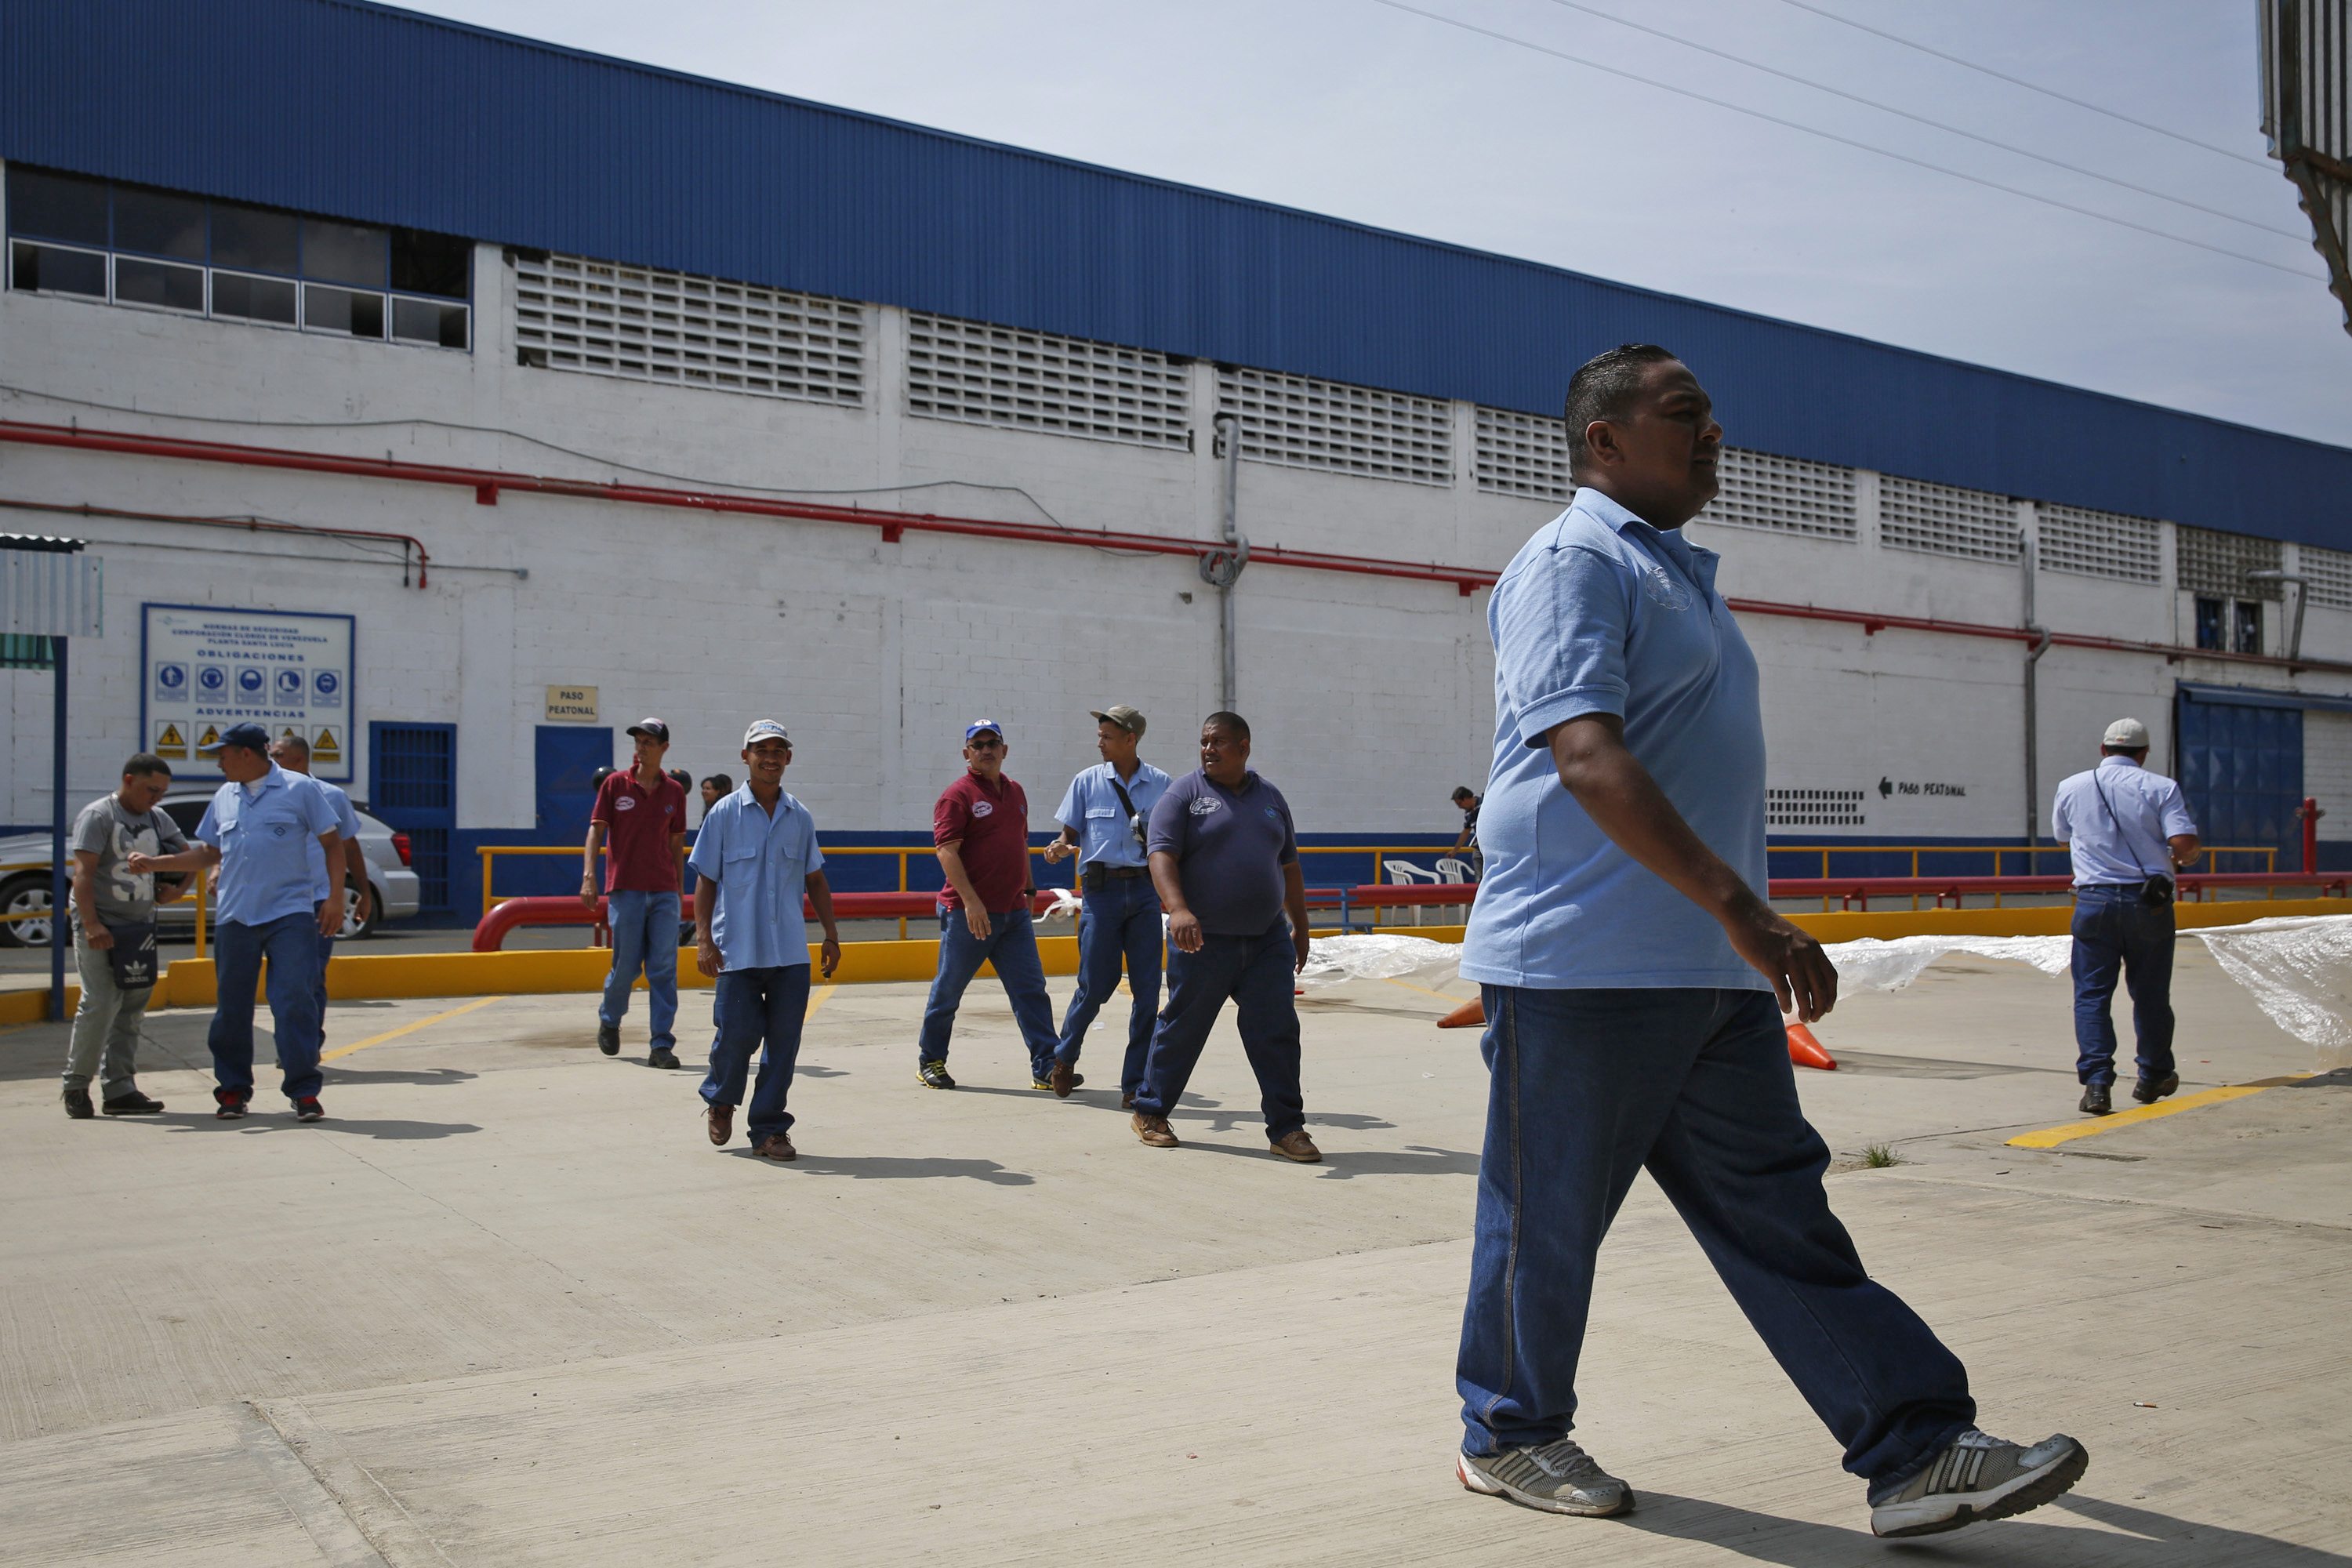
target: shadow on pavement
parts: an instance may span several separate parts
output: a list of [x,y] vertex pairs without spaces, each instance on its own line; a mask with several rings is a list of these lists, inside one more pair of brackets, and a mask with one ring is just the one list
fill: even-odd
[[458,1068],[380,1069],[373,1070],[347,1068],[330,1063],[324,1068],[327,1077],[327,1093],[345,1085],[396,1084],[424,1086],[449,1084],[474,1079],[478,1074]]
[[386,1141],[426,1141],[481,1131],[480,1126],[464,1123],[441,1123],[400,1120],[360,1120],[337,1118],[331,1109],[325,1121],[308,1124],[296,1121],[289,1112],[256,1111],[240,1121],[221,1122],[209,1112],[164,1112],[157,1115],[108,1119],[113,1121],[159,1126],[179,1132],[218,1131],[225,1134],[297,1133],[307,1136],[354,1135]]
[[[1990,1568],[2352,1568],[2352,1558],[2252,1533],[2198,1523],[2077,1494],[2018,1519],[1973,1525],[1951,1533],[1901,1542],[1884,1542],[1869,1534],[1858,1482],[1854,1506],[1863,1528],[1844,1529],[1664,1493],[1641,1491],[1638,1510],[1614,1522],[1646,1533],[1698,1542],[1751,1561],[1796,1568],[1864,1568],[1893,1563],[1979,1564]],[[2074,1528],[2060,1521],[2053,1510],[2066,1510],[2124,1534]]]
[[[992,1161],[982,1159],[949,1158],[814,1156],[803,1153],[791,1167],[815,1174],[843,1176],[859,1180],[967,1178],[1003,1186],[1032,1185],[1036,1179],[1029,1173],[1010,1170]],[[732,1150],[740,1158],[758,1159],[749,1149]]]

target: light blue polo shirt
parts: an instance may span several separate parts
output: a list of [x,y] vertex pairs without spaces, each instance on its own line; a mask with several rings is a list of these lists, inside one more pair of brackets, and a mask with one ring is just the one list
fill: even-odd
[[[346,841],[357,839],[360,830],[358,817],[346,792],[339,785],[311,777],[309,781],[327,798],[336,816],[336,830]],[[310,858],[316,878],[316,900],[322,901],[333,896],[342,879],[329,870],[322,847],[314,837],[310,841]],[[339,844],[336,872],[341,872],[341,851]]]
[[728,971],[804,965],[810,962],[803,905],[805,877],[825,864],[810,813],[789,793],[781,794],[772,818],[754,799],[747,782],[707,811],[688,863],[696,875],[710,879],[719,887],[711,931]]
[[1625,742],[1696,835],[1759,893],[1766,889],[1765,753],[1757,662],[1714,585],[1718,556],[1646,523],[1596,489],[1580,489],[1567,511],[1538,531],[1506,569],[1492,594],[1487,618],[1496,651],[1497,724],[1492,770],[1478,824],[1486,868],[1469,922],[1460,973],[1480,983],[1538,988],[1770,988],[1737,953],[1711,915],[1628,856],[1595,825],[1560,783],[1544,735],[1563,721],[1592,712],[1622,716]]
[[2069,846],[2074,886],[2137,886],[2154,876],[2173,874],[2168,838],[2199,832],[2178,782],[2146,770],[2128,756],[2107,756],[2095,768],[2063,779],[2055,792],[2052,816],[2053,836]]
[[1139,759],[1136,774],[1129,780],[1119,780],[1112,764],[1104,761],[1076,774],[1055,814],[1056,821],[1079,832],[1080,865],[1098,864],[1110,867],[1144,867],[1147,861],[1143,846],[1129,828],[1127,810],[1121,805],[1115,783],[1123,785],[1135,809],[1149,823],[1154,806],[1171,783],[1170,774]]
[[193,837],[218,847],[222,858],[215,917],[219,922],[260,925],[293,913],[314,914],[319,900],[320,868],[324,860],[318,837],[338,829],[334,808],[313,779],[287,773],[273,763],[268,774],[247,785],[226,782],[217,790]]

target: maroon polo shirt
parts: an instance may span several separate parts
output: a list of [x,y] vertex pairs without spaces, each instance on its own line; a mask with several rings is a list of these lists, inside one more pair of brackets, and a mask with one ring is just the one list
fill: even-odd
[[606,826],[605,889],[660,892],[681,891],[673,835],[684,833],[688,826],[684,790],[666,775],[650,790],[638,782],[630,768],[610,773],[600,787],[591,821]]
[[[948,786],[934,805],[934,845],[961,840],[961,856],[974,888],[991,914],[1004,913],[1024,905],[1030,888],[1026,795],[1016,782],[1002,776],[992,784],[983,783],[977,774],[968,772]],[[962,908],[961,897],[950,883],[939,895],[943,907]]]

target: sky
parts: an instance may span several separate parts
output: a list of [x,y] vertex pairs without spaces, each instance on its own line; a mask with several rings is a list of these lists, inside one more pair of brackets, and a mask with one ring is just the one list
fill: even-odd
[[[2294,195],[2261,136],[2252,0],[430,0],[415,7],[485,26],[1385,227],[2321,441],[2352,447],[2352,345]],[[1842,24],[1825,11],[2217,148],[2196,147]]]

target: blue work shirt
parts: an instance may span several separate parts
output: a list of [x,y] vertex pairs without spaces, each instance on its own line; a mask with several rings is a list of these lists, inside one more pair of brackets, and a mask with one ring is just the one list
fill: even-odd
[[[335,814],[337,833],[346,841],[355,841],[361,830],[358,816],[341,786],[312,777],[310,782],[325,795]],[[310,840],[309,857],[316,878],[315,900],[322,901],[336,895],[334,891],[342,879],[334,873],[342,870],[341,849],[338,846],[338,863],[333,872],[328,868],[323,848],[315,837]]]
[[314,913],[320,900],[320,835],[338,830],[335,810],[318,783],[304,775],[289,773],[273,763],[267,775],[249,784],[223,783],[211,802],[193,837],[216,847],[222,855],[214,917],[219,922],[257,926],[296,913]]
[[1097,864],[1108,867],[1141,867],[1147,864],[1146,847],[1129,826],[1129,811],[1121,805],[1115,784],[1124,788],[1135,810],[1149,823],[1155,805],[1170,785],[1171,775],[1139,759],[1136,773],[1130,780],[1119,780],[1113,765],[1107,761],[1082,771],[1074,777],[1055,814],[1056,821],[1079,832],[1080,866]]
[[688,864],[698,877],[708,878],[719,887],[710,930],[728,971],[804,965],[810,962],[803,903],[805,878],[824,864],[810,813],[790,793],[781,793],[772,816],[755,801],[748,782],[709,809],[700,826]]
[[1228,789],[1197,770],[1171,784],[1150,815],[1149,850],[1175,856],[1183,899],[1205,934],[1259,937],[1285,920],[1286,867],[1298,860],[1295,827],[1289,807],[1278,788],[1248,771],[1238,788]]
[[1469,921],[1460,973],[1482,984],[1558,989],[1628,987],[1769,989],[1769,982],[1738,956],[1715,918],[1620,849],[1560,784],[1546,734],[1563,721],[1596,712],[1622,718],[1624,742],[1694,832],[1759,895],[1768,888],[1764,744],[1757,662],[1714,584],[1718,557],[1587,488],[1521,549],[1494,587],[1487,616],[1496,656],[1497,723],[1489,787],[1481,803],[1478,836],[1486,868]]
[[2069,846],[2074,882],[2076,887],[2141,884],[2153,876],[2173,874],[2168,838],[2199,832],[2177,781],[2148,772],[2128,756],[2105,756],[2096,768],[2064,778],[2055,792],[2052,817],[2053,837]]

